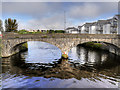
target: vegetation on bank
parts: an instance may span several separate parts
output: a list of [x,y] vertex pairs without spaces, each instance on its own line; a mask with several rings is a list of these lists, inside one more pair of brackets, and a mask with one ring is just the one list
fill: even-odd
[[63,30],[34,30],[31,32],[27,30],[18,30],[18,27],[19,25],[16,19],[13,19],[9,18],[5,20],[5,30],[3,30],[3,24],[1,23],[3,23],[1,19],[0,20],[0,31],[2,32],[6,31],[4,32],[12,32],[22,34],[36,34],[43,33],[41,34],[48,33],[65,33],[65,31]]
[[100,49],[102,48],[100,47],[104,46],[100,43],[91,42],[88,42],[83,44],[81,45],[89,48]]
[[63,30],[52,30],[40,31],[39,30],[36,32],[30,32],[26,30],[20,30],[15,33],[24,34],[38,34],[43,33],[41,34],[52,33],[65,33],[65,31]]
[[20,49],[21,53],[23,51],[27,51],[28,49],[28,45],[29,44],[25,43],[21,45]]
[[3,28],[3,23],[1,19],[0,20],[0,31],[3,32],[4,31]]

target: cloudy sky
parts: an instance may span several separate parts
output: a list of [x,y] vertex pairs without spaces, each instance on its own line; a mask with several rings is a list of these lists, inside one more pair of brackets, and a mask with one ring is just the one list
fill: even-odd
[[116,14],[118,13],[118,3],[116,2],[15,2],[14,0],[10,0],[14,2],[8,2],[7,0],[4,2],[2,2],[2,19],[3,21],[8,18],[17,19],[19,26],[18,30],[19,29],[26,29],[30,30],[35,29],[64,29],[64,10],[66,13],[65,12],[66,18],[66,27],[73,26],[77,27],[78,26],[83,24],[86,22],[91,22],[96,21],[100,19],[107,19],[112,17]]

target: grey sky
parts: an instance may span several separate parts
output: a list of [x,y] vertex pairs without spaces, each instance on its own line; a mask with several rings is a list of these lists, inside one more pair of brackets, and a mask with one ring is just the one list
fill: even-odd
[[[19,29],[63,29],[64,27],[64,11],[66,11],[67,26],[76,26],[81,25],[86,22],[97,21],[95,20],[102,19],[106,19],[111,17],[118,13],[118,3],[116,2],[100,2],[96,3],[92,2],[71,2],[73,3],[67,2],[56,2],[58,3],[53,2],[49,3],[50,2],[15,2],[15,0],[10,0],[14,2],[7,2],[7,0],[3,0],[5,1],[2,4],[2,12],[3,18],[1,19],[5,20],[7,18],[14,18],[18,20],[19,24]],[[35,1],[39,1],[41,0],[37,0]]]

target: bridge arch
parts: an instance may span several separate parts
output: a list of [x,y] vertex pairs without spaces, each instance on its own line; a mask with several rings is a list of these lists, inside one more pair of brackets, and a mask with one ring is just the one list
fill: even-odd
[[[20,50],[21,45],[27,42],[32,41],[38,41],[47,43],[56,47],[61,51],[61,56],[62,54],[62,53],[60,45],[61,45],[60,42],[56,42],[56,40],[52,39],[38,39],[32,40],[34,39],[29,39],[23,40],[25,39],[21,40],[17,39],[19,40],[10,40],[6,41],[7,45],[5,46],[5,50],[1,50],[3,51],[7,51],[3,54],[6,54],[3,56],[7,57],[17,53],[21,51]],[[4,48],[3,47],[3,49],[4,49]]]
[[[54,49],[52,50],[51,48],[50,51],[48,51],[49,53],[47,53],[45,54],[45,57],[48,55],[49,56],[49,55],[53,55],[53,59],[60,59],[61,57],[63,55],[61,54],[61,50],[56,46],[46,42],[43,42],[43,41],[37,41],[38,42],[39,42],[37,45],[39,46],[41,44],[43,45],[39,47],[43,47],[43,48],[46,48],[47,47],[49,48],[49,47],[52,47],[53,48],[55,47],[55,50]],[[11,51],[11,54],[13,52],[14,53],[15,51],[18,53],[18,52],[20,52],[21,50],[19,49],[22,46],[22,44],[27,43],[32,41],[25,41],[25,42],[20,43],[12,47],[10,50]],[[31,46],[34,47],[34,45],[36,45],[36,43],[34,44],[34,42],[32,43],[32,45],[30,46],[31,47]],[[38,55],[38,52],[37,53],[32,53],[33,55],[36,55],[37,54]],[[28,46],[28,49],[29,49],[29,46]],[[31,54],[29,54],[30,56]],[[44,54],[44,53],[41,53]],[[53,51],[55,51],[53,52]],[[56,57],[56,56],[58,56]],[[36,42],[36,41],[35,41]],[[42,43],[43,43],[43,44]],[[29,45],[29,44],[28,44]],[[31,50],[31,49],[30,49]],[[17,50],[17,51],[16,50]]]
[[107,41],[104,41],[100,40],[102,41],[98,40],[87,40],[83,41],[80,42],[80,41],[73,42],[72,46],[71,44],[69,51],[68,49],[68,54],[72,48],[78,46],[76,45],[83,44],[89,42],[94,42],[101,43],[105,45],[106,45],[106,47],[102,47],[103,49],[108,50],[108,51],[117,55],[120,55],[120,48],[116,45],[112,43]]

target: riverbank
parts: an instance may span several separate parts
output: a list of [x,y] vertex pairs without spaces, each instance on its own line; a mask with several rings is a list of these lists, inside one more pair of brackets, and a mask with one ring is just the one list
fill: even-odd
[[[28,50],[28,46],[27,42],[25,43],[24,43],[13,48],[16,49],[13,51],[15,52],[11,54],[11,55],[3,57],[1,56],[1,52],[0,54],[0,57],[4,58],[6,58],[10,57],[19,53],[24,52]],[[0,50],[2,47],[3,46],[0,46]]]
[[81,46],[92,49],[96,50],[100,50],[109,51],[109,49],[107,45],[103,43],[92,42],[89,42],[85,43],[79,45]]
[[28,45],[29,44],[25,43],[21,45],[20,48],[20,52],[23,52],[28,50]]

